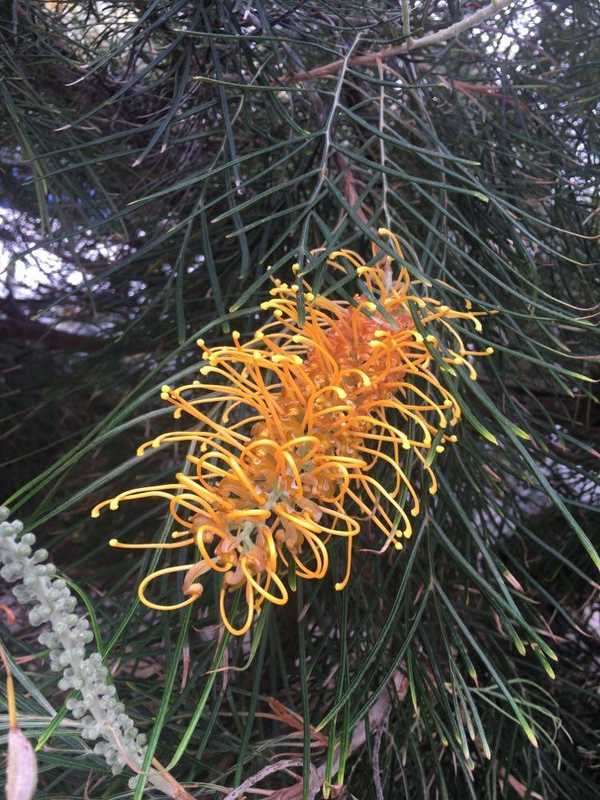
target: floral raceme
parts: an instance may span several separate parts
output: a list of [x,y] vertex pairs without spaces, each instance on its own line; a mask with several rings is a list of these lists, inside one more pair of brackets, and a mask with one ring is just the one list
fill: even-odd
[[[224,625],[233,635],[246,633],[265,600],[282,606],[289,598],[289,579],[323,579],[329,571],[328,545],[337,537],[346,541],[346,567],[335,588],[341,591],[350,579],[354,543],[376,530],[381,536],[381,552],[391,546],[400,549],[412,533],[411,519],[419,514],[422,491],[437,492],[432,458],[458,439],[453,431],[461,417],[460,407],[443,379],[462,367],[472,380],[477,376],[470,357],[490,354],[466,349],[456,323],[469,320],[480,332],[479,312],[452,309],[420,291],[403,267],[393,274],[396,260],[386,254],[368,266],[356,252],[341,250],[328,255],[330,268],[354,271],[365,290],[350,303],[317,295],[306,281],[290,285],[277,281],[262,309],[272,317],[247,343],[234,331],[231,346],[209,347],[199,339],[206,365],[200,369],[200,379],[175,389],[164,385],[161,398],[174,406],[176,419],[184,415],[195,425],[192,430],[164,433],[137,450],[183,441],[195,444],[188,469],[177,474],[173,483],[129,490],[93,508],[92,517],[107,505],[114,511],[121,502],[147,498],[165,498],[179,527],[169,542],[132,544],[111,540],[113,547],[170,549],[186,547],[192,554],[188,563],[162,568],[147,576],[139,586],[139,598],[152,609],[173,610],[194,602],[203,594],[202,575],[221,572],[220,611]],[[183,571],[182,600],[163,606],[147,598],[148,586],[160,576]],[[239,621],[231,611],[229,595],[238,589],[245,608]],[[384,228],[378,232],[400,259],[404,258],[396,237]],[[410,479],[416,465],[424,478]],[[303,313],[298,315],[300,293]]]

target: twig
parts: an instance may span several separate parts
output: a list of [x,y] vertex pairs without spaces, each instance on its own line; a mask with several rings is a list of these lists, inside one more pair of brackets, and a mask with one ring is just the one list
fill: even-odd
[[324,141],[318,180],[311,197],[311,201],[317,198],[324,182],[327,176],[329,153],[331,146],[331,133],[339,103],[345,75],[346,68],[351,56],[361,37],[361,32],[356,37],[344,59],[341,62],[341,74],[338,80],[335,93],[324,129]]
[[410,36],[411,31],[410,20],[410,7],[409,0],[402,0],[402,29],[403,35],[407,37]]
[[304,762],[300,759],[288,759],[279,761],[264,768],[253,775],[237,787],[227,794],[223,800],[236,800],[242,796],[247,790],[267,777],[272,774],[288,768],[301,766]]
[[511,4],[514,0],[493,0],[490,4],[478,10],[472,14],[441,30],[429,33],[417,39],[410,38],[399,45],[386,48],[351,58],[346,57],[322,66],[314,68],[308,71],[294,74],[288,78],[288,82],[295,82],[321,78],[335,73],[349,65],[372,65],[382,60],[399,55],[403,55],[418,49],[441,43],[453,38],[506,8]]
[[381,60],[377,60],[377,65],[379,78],[381,82],[379,101],[379,127],[381,135],[379,141],[380,157],[380,161],[382,169],[382,207],[384,212],[386,223],[386,227],[391,228],[391,221],[387,202],[388,186],[387,174],[385,170],[385,145],[383,136],[385,123],[385,96],[383,82],[383,64]]
[[374,787],[377,800],[384,800],[383,786],[381,781],[380,762],[380,751],[383,734],[383,728],[379,728],[376,732],[373,745],[373,752],[372,763]]

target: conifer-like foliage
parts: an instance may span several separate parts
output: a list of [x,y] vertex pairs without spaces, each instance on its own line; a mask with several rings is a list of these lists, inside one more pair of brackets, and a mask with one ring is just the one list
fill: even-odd
[[[592,798],[598,791],[598,510],[600,498],[599,338],[600,260],[599,160],[600,10],[596,0],[497,0],[492,6],[461,0],[255,0],[85,0],[14,0],[0,9],[0,240],[4,273],[0,301],[0,501],[32,529],[87,613],[95,643],[128,716],[147,739],[142,775],[127,789],[132,772],[116,775],[82,738],[82,723],[68,715],[79,699],[49,672],[35,630],[4,584],[0,587],[1,639],[12,660],[21,728],[38,746],[39,798],[159,796],[146,780],[154,757],[167,769],[174,796],[304,798]],[[381,229],[393,231],[401,245],[400,268],[421,292],[447,308],[485,312],[480,328],[454,320],[468,347],[490,356],[455,363],[432,356],[431,370],[461,414],[458,441],[426,460],[396,444],[374,465],[372,481],[388,492],[400,469],[420,502],[412,537],[401,552],[383,546],[374,518],[380,491],[357,483],[343,513],[360,521],[347,582],[347,541],[333,535],[322,580],[302,580],[303,567],[277,568],[285,574],[287,604],[266,603],[246,634],[232,637],[219,611],[222,574],[209,570],[196,603],[168,613],[146,608],[135,593],[144,576],[187,563],[181,550],[110,550],[107,541],[168,542],[177,526],[160,496],[91,520],[92,507],[133,487],[167,485],[201,455],[201,437],[176,437],[136,457],[137,446],[175,428],[160,387],[193,384],[212,349],[249,341],[265,323],[273,286],[297,284],[292,318],[301,328],[313,296],[350,309],[356,295],[365,299],[365,332],[384,310],[355,267],[332,269],[330,253],[356,250],[371,264],[395,253]],[[154,603],[177,604],[182,583],[179,571],[152,581]],[[245,599],[229,593],[227,618],[241,621]],[[404,417],[402,435],[412,441],[416,422]],[[434,468],[438,486],[432,495],[425,475]]]

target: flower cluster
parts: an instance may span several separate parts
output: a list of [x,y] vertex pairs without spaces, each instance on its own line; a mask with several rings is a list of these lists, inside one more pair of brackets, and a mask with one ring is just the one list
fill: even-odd
[[49,649],[50,665],[54,671],[63,673],[58,687],[65,691],[75,688],[80,696],[71,695],[65,703],[74,718],[80,720],[82,737],[97,741],[93,753],[103,756],[114,772],[118,773],[126,763],[139,769],[143,761],[145,736],[140,734],[117,697],[114,685],[108,681],[108,672],[98,652],[86,656],[86,647],[94,638],[88,620],[76,613],[77,601],[64,580],[56,576],[56,566],[46,562],[48,554],[44,549],[33,549],[36,537],[31,533],[23,533],[23,524],[18,520],[8,522],[8,509],[0,507],[0,575],[4,580],[16,583],[12,590],[19,603],[33,605],[28,615],[31,626],[47,626],[38,638],[40,643]]
[[[370,266],[354,251],[340,250],[328,255],[331,269],[353,270],[365,289],[350,303],[315,294],[306,281],[287,284],[276,280],[270,299],[261,305],[272,317],[246,344],[235,331],[232,345],[210,348],[200,339],[205,364],[200,371],[202,379],[178,388],[163,387],[162,398],[174,406],[176,418],[184,414],[198,423],[195,430],[166,433],[141,446],[139,450],[179,441],[197,442],[197,455],[189,456],[191,473],[178,473],[174,483],[127,491],[93,508],[94,517],[104,505],[116,510],[120,502],[158,496],[168,500],[171,514],[181,527],[172,534],[173,542],[126,544],[112,539],[112,546],[131,548],[193,548],[192,562],[160,569],[145,578],[139,586],[139,598],[153,609],[172,610],[194,602],[203,592],[200,576],[212,570],[223,574],[219,607],[225,627],[234,635],[246,632],[264,601],[285,605],[289,592],[281,577],[292,572],[300,579],[321,579],[329,570],[328,542],[335,536],[346,540],[346,570],[335,589],[342,590],[350,578],[353,544],[366,522],[383,534],[383,547],[402,548],[402,540],[411,536],[411,520],[420,510],[419,490],[411,478],[408,464],[421,465],[433,495],[438,487],[432,465],[433,456],[458,438],[451,431],[461,419],[460,407],[441,377],[463,366],[473,380],[477,376],[469,357],[491,353],[467,350],[453,320],[469,320],[480,331],[479,312],[454,310],[418,290],[404,267],[393,277],[394,258],[384,254]],[[145,597],[148,584],[164,574],[183,571],[183,601],[161,606]],[[246,608],[243,624],[235,628],[226,606],[229,592],[242,589]],[[405,260],[397,238],[386,229],[378,231],[401,260]]]

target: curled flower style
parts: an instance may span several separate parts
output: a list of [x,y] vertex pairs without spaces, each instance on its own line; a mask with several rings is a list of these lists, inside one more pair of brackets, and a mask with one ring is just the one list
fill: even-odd
[[[235,331],[230,345],[209,348],[199,339],[206,364],[200,370],[201,379],[175,389],[163,387],[162,398],[173,405],[176,419],[184,415],[197,423],[194,429],[163,434],[139,447],[138,453],[182,440],[196,445],[196,454],[188,456],[190,470],[177,474],[175,483],[130,490],[93,508],[93,517],[107,504],[114,511],[121,502],[151,497],[167,498],[171,515],[183,529],[174,531],[171,542],[132,544],[110,541],[117,548],[192,548],[190,563],[159,569],[141,581],[138,596],[148,607],[169,611],[195,602],[203,592],[201,577],[208,572],[222,573],[219,610],[225,627],[235,635],[246,633],[265,600],[283,606],[290,596],[282,577],[290,573],[301,579],[323,579],[329,570],[328,542],[335,536],[346,539],[346,573],[335,586],[341,591],[350,579],[354,539],[361,533],[361,521],[368,521],[384,535],[384,547],[402,548],[402,540],[412,534],[411,518],[421,511],[420,490],[411,477],[411,464],[420,465],[428,478],[430,494],[438,490],[432,459],[458,437],[449,431],[459,423],[462,410],[442,377],[462,365],[473,380],[477,375],[469,357],[487,355],[492,351],[468,351],[453,321],[468,320],[481,331],[480,314],[471,310],[457,311],[418,291],[404,267],[393,278],[393,258],[386,253],[370,266],[354,251],[341,250],[329,254],[328,263],[333,269],[353,269],[365,288],[349,303],[315,294],[307,281],[290,285],[277,281],[262,308],[273,316],[246,344]],[[162,606],[147,598],[147,588],[157,577],[183,571],[183,601]],[[246,605],[244,622],[236,628],[227,606],[228,594],[240,589]],[[390,231],[379,231],[399,260],[405,260],[398,240]],[[303,314],[299,314],[298,293],[302,293]]]

